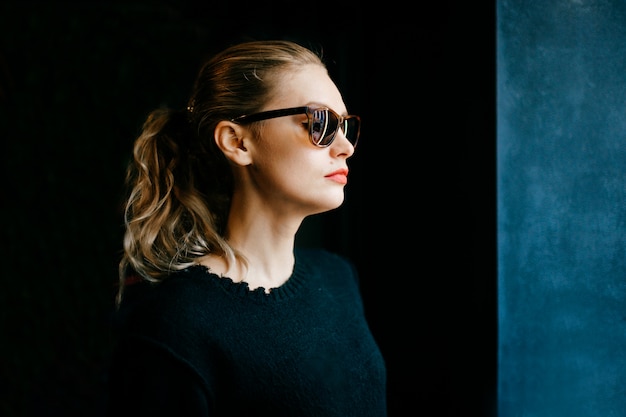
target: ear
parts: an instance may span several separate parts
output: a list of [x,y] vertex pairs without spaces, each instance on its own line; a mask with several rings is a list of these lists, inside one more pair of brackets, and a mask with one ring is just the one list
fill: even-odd
[[217,146],[232,163],[242,166],[249,165],[251,162],[251,157],[250,153],[244,144],[244,137],[247,131],[244,127],[235,123],[228,121],[220,121],[216,126],[214,133],[214,139]]

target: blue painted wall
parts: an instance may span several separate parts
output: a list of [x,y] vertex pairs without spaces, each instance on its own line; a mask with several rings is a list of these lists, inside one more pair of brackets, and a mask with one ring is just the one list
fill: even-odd
[[497,4],[497,129],[499,366],[498,375],[498,417],[530,416],[537,417],[593,417],[626,416],[626,1],[591,0],[535,2],[516,0],[499,0]]

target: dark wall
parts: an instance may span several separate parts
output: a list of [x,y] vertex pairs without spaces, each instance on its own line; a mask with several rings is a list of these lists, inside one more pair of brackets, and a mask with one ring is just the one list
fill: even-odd
[[503,417],[529,415],[540,417],[568,416],[575,417],[626,416],[626,245],[625,183],[626,163],[626,4],[620,1],[536,2],[501,0],[498,4],[497,106],[498,143],[499,353],[499,415]]
[[363,292],[372,328],[388,363],[390,416],[490,416],[495,408],[496,370],[495,175],[495,29],[495,5],[471,6],[459,1],[437,6],[405,6],[388,2],[369,7],[352,3],[234,2],[97,2],[6,2],[0,4],[0,127],[4,189],[2,201],[3,265],[1,274],[0,308],[0,414],[4,416],[98,416],[106,403],[106,371],[113,342],[108,329],[122,235],[120,208],[124,170],[134,139],[147,112],[157,106],[183,107],[201,59],[231,42],[247,38],[290,38],[326,50],[331,74],[343,92],[349,109],[364,119],[362,139],[353,161],[345,205],[339,210],[306,220],[298,239],[300,245],[323,245],[353,258],[363,279]]

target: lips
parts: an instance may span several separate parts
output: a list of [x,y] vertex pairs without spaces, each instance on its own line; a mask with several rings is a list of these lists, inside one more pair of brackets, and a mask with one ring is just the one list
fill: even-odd
[[335,171],[330,174],[326,175],[325,178],[327,178],[338,183],[343,184],[347,184],[347,181],[348,169],[340,169],[336,171]]

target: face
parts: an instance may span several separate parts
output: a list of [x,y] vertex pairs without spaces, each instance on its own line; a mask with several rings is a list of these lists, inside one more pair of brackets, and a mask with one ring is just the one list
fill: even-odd
[[[315,146],[309,138],[306,114],[301,114],[270,119],[260,122],[260,137],[249,139],[252,164],[245,167],[249,185],[262,203],[271,208],[274,212],[306,216],[331,210],[340,206],[344,199],[344,188],[347,182],[347,159],[354,153],[354,148],[339,128],[334,141],[330,146],[323,148]],[[324,68],[316,65],[309,65],[280,79],[280,91],[262,110],[271,110],[310,105],[325,106],[342,116],[347,114],[346,108],[340,93]]]

